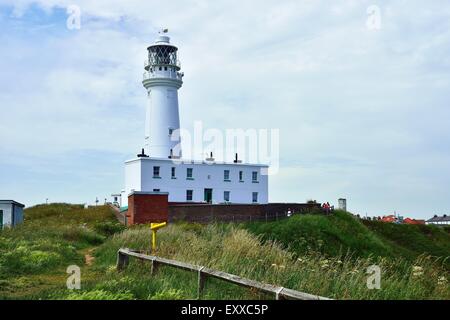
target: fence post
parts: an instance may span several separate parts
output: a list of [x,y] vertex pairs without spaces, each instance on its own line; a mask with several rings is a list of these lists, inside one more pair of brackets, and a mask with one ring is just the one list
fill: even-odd
[[206,274],[205,274],[201,271],[205,268],[203,267],[201,267],[198,271],[198,298],[199,300],[202,296],[205,285],[206,279]]
[[156,259],[152,259],[151,262],[151,275],[154,275],[157,271],[159,266],[157,261],[154,260]]
[[117,263],[116,267],[118,271],[120,271],[124,269],[129,263],[129,256],[125,254],[124,254],[119,250],[117,254]]
[[282,300],[283,298],[281,294],[280,294],[284,288],[282,287],[280,287],[275,293],[275,299],[278,300]]

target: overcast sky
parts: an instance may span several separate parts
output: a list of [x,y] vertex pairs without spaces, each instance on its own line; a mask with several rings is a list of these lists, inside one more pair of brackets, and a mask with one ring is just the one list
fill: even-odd
[[[303,202],[310,198],[335,204],[340,197],[348,198],[348,210],[365,215],[381,215],[395,212],[407,216],[423,218],[450,212],[450,5],[448,1],[311,1],[231,1],[227,0],[167,1],[46,1],[0,1],[0,198],[17,200],[28,206],[48,201],[61,202],[92,203],[122,189],[124,184],[124,161],[135,156],[143,145],[146,93],[141,83],[146,48],[154,39],[160,27],[169,27],[172,42],[179,46],[179,56],[185,76],[179,93],[181,126],[191,128],[195,120],[202,120],[205,128],[280,128],[280,170],[269,181],[269,201],[274,202]],[[68,5],[77,5],[81,11],[81,29],[68,29]]]

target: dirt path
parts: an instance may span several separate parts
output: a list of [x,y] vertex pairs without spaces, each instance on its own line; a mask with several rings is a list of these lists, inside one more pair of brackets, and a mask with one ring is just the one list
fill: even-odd
[[[9,278],[7,283],[2,283],[0,280],[0,300],[5,299],[37,299],[54,291],[66,289],[66,282],[69,275],[66,272],[66,267],[58,267],[48,273],[22,276],[14,278]],[[82,284],[98,277],[98,273],[90,267],[95,263],[94,251],[98,247],[90,247],[79,250],[78,252],[84,259],[84,265],[80,265],[82,278]]]
[[92,253],[94,252],[95,248],[90,248],[86,254],[84,255],[85,259],[85,263],[87,266],[91,266],[93,263],[95,259],[95,258],[96,257],[92,256]]

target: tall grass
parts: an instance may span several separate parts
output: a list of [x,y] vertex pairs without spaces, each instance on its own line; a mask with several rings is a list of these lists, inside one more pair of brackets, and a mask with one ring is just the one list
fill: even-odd
[[84,257],[78,250],[101,244],[113,230],[122,230],[110,209],[106,207],[99,207],[86,209],[81,205],[57,204],[41,205],[26,209],[24,213],[25,217],[23,224],[11,229],[5,229],[0,232],[0,297],[7,297],[11,290],[16,289],[28,281],[26,276],[51,273],[60,268],[64,268],[71,264],[84,265]]
[[[205,266],[244,277],[309,293],[337,299],[450,299],[450,293],[445,258],[436,256],[448,243],[448,238],[434,229],[428,238],[439,237],[436,249],[429,240],[425,245],[408,245],[395,238],[391,229],[379,231],[373,226],[365,226],[347,214],[338,211],[333,217],[316,215],[296,217],[274,223],[230,224],[218,224],[206,225],[182,223],[172,224],[158,232],[158,256]],[[18,294],[22,298],[43,299],[195,299],[197,292],[197,274],[162,266],[156,275],[151,276],[149,263],[131,259],[131,264],[124,272],[118,273],[115,268],[117,250],[122,247],[148,251],[151,239],[149,227],[144,225],[130,227],[124,231],[108,207],[100,207],[85,209],[81,205],[54,204],[33,207],[25,211],[25,223],[17,228],[0,232],[0,298],[9,298]],[[270,297],[214,279],[208,279],[204,299],[257,299]],[[64,268],[70,264],[84,265],[83,256],[85,251],[96,247],[94,265],[82,268],[82,291],[70,291],[65,288],[66,275]],[[381,289],[368,290],[366,269],[374,263],[381,267]],[[34,276],[60,277],[54,284],[47,286],[44,280],[29,280]]]
[[[205,226],[180,224],[169,226],[158,233],[159,245],[157,255],[164,257],[206,266],[252,279],[286,287],[305,292],[338,299],[450,299],[446,270],[442,266],[442,261],[422,255],[413,262],[401,259],[377,258],[371,256],[363,258],[347,254],[331,258],[313,251],[299,255],[286,250],[276,242],[268,241],[262,242],[260,238],[237,226],[227,225],[209,225]],[[113,237],[97,250],[97,267],[107,271],[105,276],[89,288],[95,290],[109,290],[113,293],[127,291],[135,298],[143,299],[175,289],[184,298],[196,298],[196,277],[186,272],[164,268],[160,274],[150,279],[149,265],[141,262],[133,262],[124,274],[117,274],[114,270],[114,266],[117,249],[123,247],[145,250],[149,247],[150,235],[149,228],[145,226],[132,228]],[[250,298],[259,298],[259,294],[217,281],[211,281],[207,297],[223,299]],[[368,290],[366,269],[373,264],[379,265],[382,271],[381,289]],[[123,277],[128,280],[122,285]]]
[[[313,251],[318,252],[331,257],[344,255],[350,252],[357,257],[380,256],[394,258],[400,257],[412,261],[424,254],[436,257],[445,257],[450,255],[450,235],[441,228],[422,225],[400,225],[389,223],[360,220],[348,213],[336,209],[332,216],[316,215],[297,215],[281,221],[268,223],[255,222],[245,224],[245,228],[257,235],[261,236],[263,240],[275,240],[291,251],[301,255]],[[446,265],[450,270],[450,261],[446,261]]]

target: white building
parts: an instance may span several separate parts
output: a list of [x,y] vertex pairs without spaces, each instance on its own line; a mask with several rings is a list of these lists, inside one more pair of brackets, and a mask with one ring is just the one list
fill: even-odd
[[23,211],[24,205],[15,201],[11,200],[0,200],[0,230],[7,226],[12,227],[17,225],[23,222]]
[[433,225],[450,225],[450,216],[448,216],[445,214],[442,216],[434,215],[433,218],[430,219],[425,222],[428,225],[432,224]]
[[178,105],[178,91],[183,83],[182,79],[184,75],[180,70],[180,65],[177,56],[177,47],[171,44],[169,37],[165,34],[160,34],[154,43],[148,47],[148,60],[145,64],[145,70],[143,84],[147,91],[148,97],[148,103],[146,115],[145,140],[145,151],[125,163],[125,189],[122,193],[122,205],[126,207],[128,195],[133,191],[154,192],[169,192],[169,202],[192,202],[229,203],[256,203],[263,204],[268,202],[268,166],[260,164],[249,164],[236,160],[230,163],[218,162],[211,158],[200,161],[182,158],[179,133],[180,123]]

